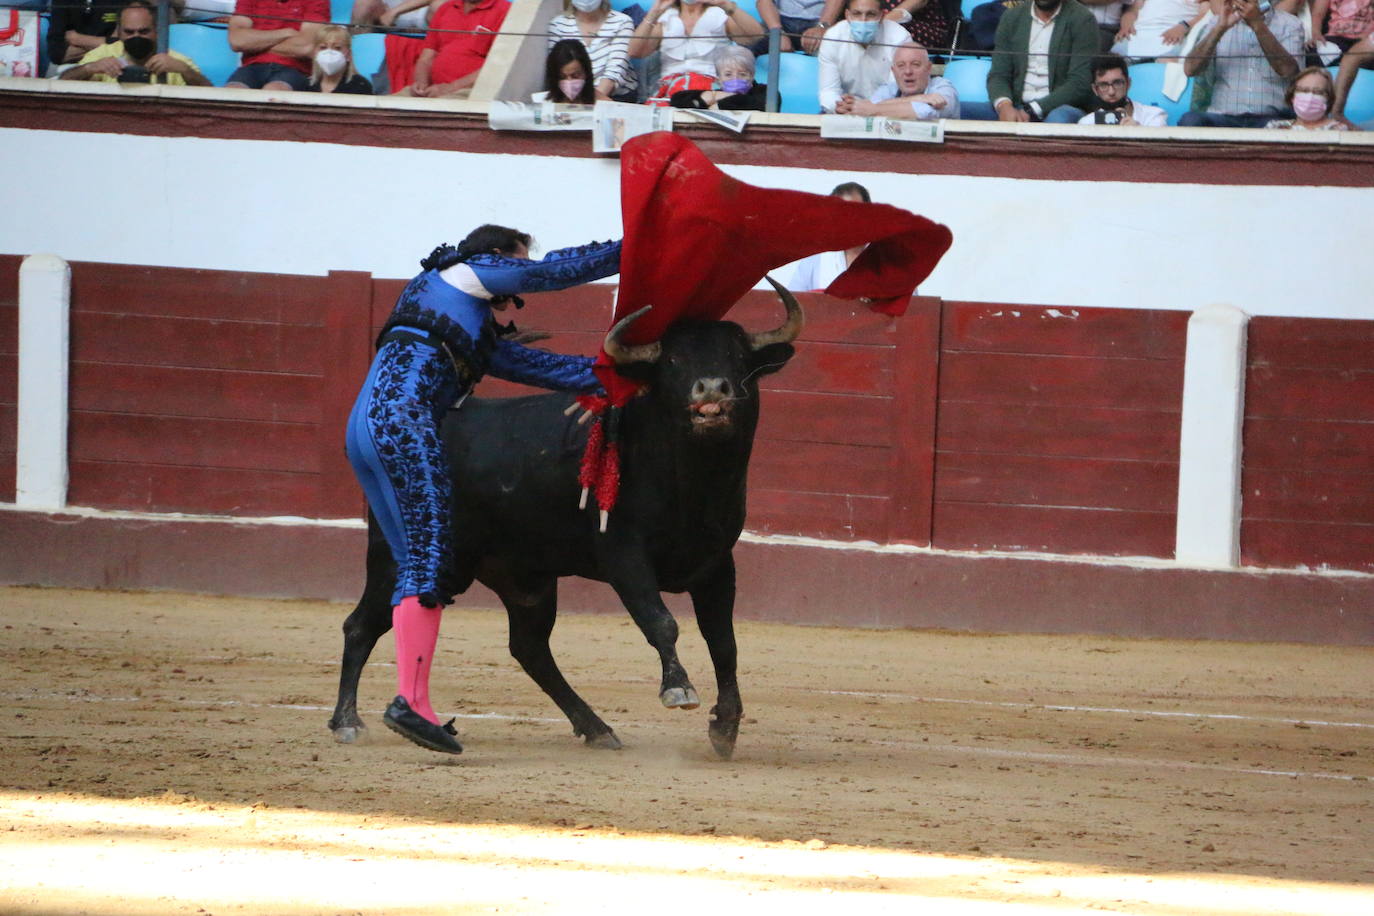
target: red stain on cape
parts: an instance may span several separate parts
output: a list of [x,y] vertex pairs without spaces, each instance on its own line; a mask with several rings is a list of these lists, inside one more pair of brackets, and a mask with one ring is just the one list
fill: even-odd
[[[614,319],[618,320],[648,304],[655,307],[635,322],[623,339],[637,345],[659,339],[670,324],[681,318],[718,320],[769,271],[811,254],[868,244],[868,248],[825,291],[838,298],[871,300],[871,309],[894,316],[902,315],[917,285],[931,273],[953,241],[946,226],[890,205],[858,203],[806,192],[758,188],[725,175],[690,141],[669,131],[634,137],[621,149],[621,189],[624,238],[621,259],[621,282]],[[623,405],[638,387],[615,373],[603,351],[596,370],[613,403]]]

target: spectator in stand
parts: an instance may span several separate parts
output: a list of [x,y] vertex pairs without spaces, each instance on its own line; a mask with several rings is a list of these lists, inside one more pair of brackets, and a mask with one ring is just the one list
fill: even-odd
[[1080,119],[1079,124],[1118,124],[1124,126],[1167,127],[1167,114],[1163,109],[1134,101],[1129,98],[1130,78],[1126,61],[1118,55],[1107,54],[1094,58],[1092,65],[1092,88],[1097,101],[1095,109]]
[[659,51],[661,81],[646,102],[652,105],[667,105],[675,92],[694,89],[711,90],[717,78],[711,56],[715,50],[731,41],[747,46],[753,45],[764,34],[761,24],[738,6],[735,0],[656,0],[636,30],[630,45],[630,55],[638,59]]
[[1221,8],[1212,27],[1197,43],[1184,61],[1184,73],[1192,78],[1209,69],[1213,76],[1210,101],[1205,111],[1190,110],[1180,118],[1179,126],[1263,127],[1273,120],[1292,116],[1286,100],[1289,81],[1298,74],[1304,43],[1302,28],[1298,18],[1274,7],[1262,12],[1258,0],[1219,0]]
[[[1099,51],[1108,52],[1118,40],[1124,40],[1124,36],[1118,37],[1122,30],[1123,19],[1127,12],[1136,9],[1135,0],[1080,0],[1093,15],[1098,24],[1099,36]],[[1136,19],[1133,14],[1130,19]]]
[[845,95],[837,105],[837,113],[911,120],[958,119],[960,110],[956,89],[952,83],[939,76],[932,76],[932,65],[927,50],[916,42],[907,42],[896,49],[891,70],[892,78],[876,90],[868,100]]
[[405,96],[465,98],[470,94],[497,34],[510,8],[509,0],[448,0],[432,16],[424,47],[416,64],[412,83],[396,94]]
[[952,11],[946,6],[945,0],[881,0],[881,7],[887,19],[897,22],[907,31],[911,39],[925,48],[950,49],[953,25],[960,17],[959,4],[955,4]]
[[1374,0],[1313,0],[1309,5],[1312,41],[1309,46],[1315,45],[1318,37],[1324,35],[1326,40],[1340,48],[1342,55],[1363,39],[1367,39],[1374,31]]
[[1330,114],[1335,97],[1335,88],[1332,76],[1325,67],[1316,66],[1303,69],[1291,83],[1284,98],[1295,114],[1295,118],[1271,120],[1266,126],[1270,128],[1311,131],[1335,130],[1339,131],[1351,129],[1345,121]]
[[156,32],[156,15],[152,6],[145,0],[133,0],[119,12],[112,43],[102,44],[86,53],[77,65],[63,72],[60,78],[64,80],[83,80],[107,82],[138,82],[171,85],[212,86],[211,82],[199,70],[191,59],[177,52],[157,53]]
[[726,110],[765,110],[767,88],[765,84],[755,82],[755,58],[752,51],[732,43],[718,48],[712,58],[718,77],[717,86],[709,90],[684,90],[673,94],[670,101],[672,107],[683,108]]
[[1360,40],[1342,55],[1335,81],[1335,99],[1332,109],[1333,116],[1341,118],[1344,122],[1344,111],[1347,97],[1360,69],[1374,69],[1374,34]]
[[780,28],[782,32],[780,46],[781,52],[788,52],[798,48],[808,54],[815,54],[819,49],[823,35],[841,16],[844,0],[757,0],[757,9],[765,29]]
[[49,75],[54,75],[63,68],[78,63],[86,53],[103,45],[116,29],[122,2],[101,3],[90,0],[53,0],[47,40],[48,59],[50,63]]
[[[850,249],[817,253],[797,262],[790,281],[787,286],[792,291],[820,291],[826,289],[840,273],[844,272],[867,246],[861,245]],[[835,187],[829,195],[853,202],[871,203],[871,195],[864,186],[856,182],[845,182]]]
[[377,25],[385,29],[399,29],[404,31],[425,32],[431,17],[445,0],[354,0],[350,18],[351,25],[368,26]]
[[1209,13],[1208,2],[1196,0],[1143,0],[1123,12],[1117,37],[1118,43],[1111,49],[1135,61],[1146,61],[1161,58],[1168,60],[1177,59],[1189,31]]
[[578,39],[565,39],[555,43],[546,58],[546,63],[543,95],[546,100],[562,104],[594,105],[598,97],[592,80],[593,66],[585,46]]
[[1034,0],[1005,12],[998,25],[990,73],[987,79],[988,96],[993,102],[964,102],[962,112],[964,119],[1022,122],[1077,123],[1095,103],[1091,88],[1091,62],[1098,49],[1097,21],[1078,0]]
[[628,15],[611,9],[607,0],[571,0],[571,9],[551,19],[548,29],[548,46],[551,50],[561,40],[575,39],[584,44],[591,62],[593,88],[596,98],[637,101],[638,78],[628,56],[635,25]]
[[372,83],[356,71],[353,63],[349,30],[341,25],[328,25],[318,31],[316,41],[312,70],[307,91],[345,94],[374,95]]
[[304,91],[308,89],[318,31],[330,20],[330,0],[239,0],[229,23],[229,45],[242,55],[241,66],[230,75],[225,85],[230,88],[264,89],[278,91]]
[[867,100],[882,85],[890,79],[893,59],[897,48],[910,40],[907,31],[894,21],[883,17],[879,0],[849,0],[844,9],[844,18],[826,31],[818,56],[818,96],[823,111],[834,113],[845,95]]

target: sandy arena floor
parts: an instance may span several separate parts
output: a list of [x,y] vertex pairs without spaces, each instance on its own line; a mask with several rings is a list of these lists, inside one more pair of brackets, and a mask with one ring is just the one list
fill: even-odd
[[381,641],[359,693],[372,732],[366,745],[338,746],[325,727],[336,686],[342,605],[186,596],[0,588],[0,671],[0,912],[22,914],[573,912],[729,912],[760,906],[796,912],[1063,913],[1086,909],[1152,914],[1372,914],[1374,901],[1374,650],[1345,648],[794,628],[746,623],[738,627],[746,720],[733,762],[713,758],[704,727],[715,684],[690,614],[680,614],[682,656],[705,702],[696,712],[669,712],[657,704],[657,660],[626,616],[563,617],[553,638],[564,672],[627,744],[623,752],[590,751],[506,653],[504,613],[460,610],[447,614],[433,681],[437,707],[457,719],[467,752],[450,759],[408,745],[381,727],[379,713],[393,692],[390,636]]

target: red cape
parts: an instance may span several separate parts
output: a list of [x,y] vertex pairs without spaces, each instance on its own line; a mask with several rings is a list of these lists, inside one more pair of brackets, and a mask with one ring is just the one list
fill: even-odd
[[[635,322],[623,337],[628,344],[656,341],[679,318],[718,320],[769,271],[811,254],[868,244],[868,248],[825,291],[843,299],[868,299],[873,310],[895,316],[903,314],[917,285],[931,273],[953,241],[949,228],[894,206],[853,202],[805,192],[757,188],[723,174],[691,141],[667,131],[634,137],[621,149],[621,191],[624,238],[621,256],[621,279],[614,321],[648,304],[655,307]],[[624,403],[635,387],[612,371],[603,352],[597,370],[614,403]]]

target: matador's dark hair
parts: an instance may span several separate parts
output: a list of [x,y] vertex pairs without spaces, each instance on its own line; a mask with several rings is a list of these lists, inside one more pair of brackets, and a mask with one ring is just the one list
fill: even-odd
[[441,270],[466,260],[474,255],[495,250],[510,254],[519,244],[529,248],[532,240],[530,235],[511,228],[488,224],[476,228],[456,247],[446,244],[439,245],[420,263],[423,270]]

